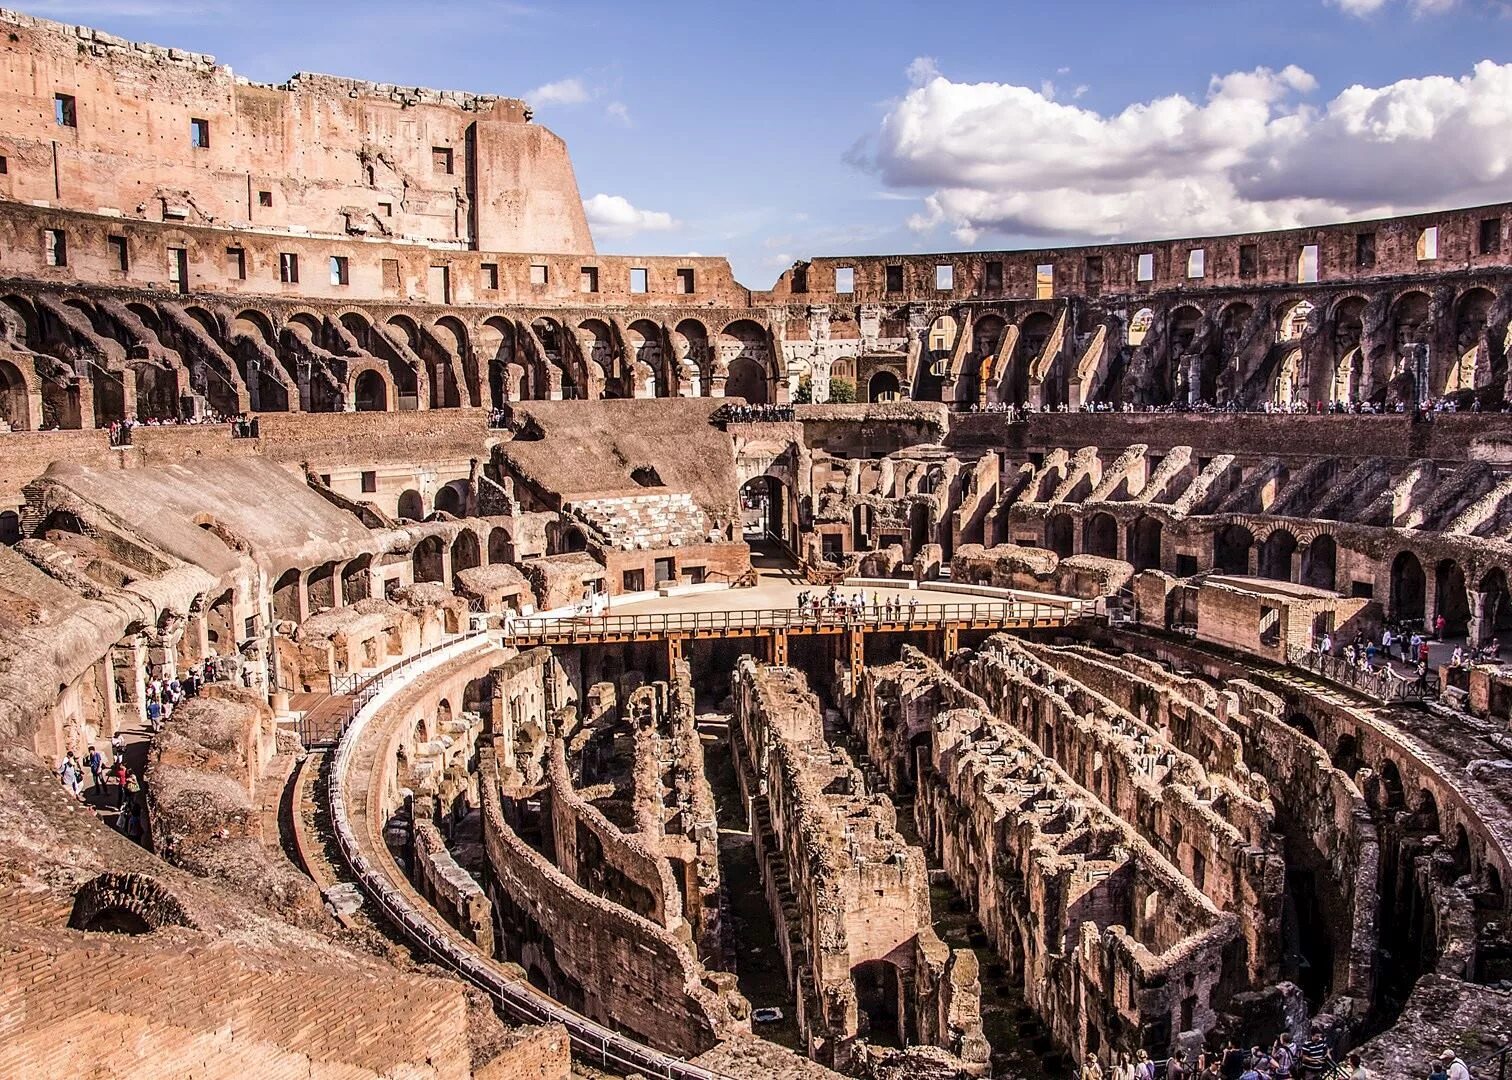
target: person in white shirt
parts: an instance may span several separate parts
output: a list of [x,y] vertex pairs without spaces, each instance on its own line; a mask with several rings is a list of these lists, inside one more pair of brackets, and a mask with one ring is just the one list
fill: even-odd
[[1466,1065],[1452,1050],[1446,1050],[1440,1055],[1440,1060],[1447,1068],[1448,1080],[1471,1080],[1471,1075]]

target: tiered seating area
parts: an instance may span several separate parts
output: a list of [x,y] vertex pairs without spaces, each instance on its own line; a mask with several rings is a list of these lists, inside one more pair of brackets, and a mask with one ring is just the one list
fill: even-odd
[[586,499],[565,505],[564,510],[585,524],[605,546],[621,550],[643,550],[700,543],[706,540],[709,529],[709,519],[687,492]]

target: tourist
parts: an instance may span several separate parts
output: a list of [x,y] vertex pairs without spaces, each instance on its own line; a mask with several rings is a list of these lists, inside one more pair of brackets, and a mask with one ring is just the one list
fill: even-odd
[[154,734],[159,732],[163,715],[163,708],[160,702],[155,699],[149,699],[146,708],[146,714],[149,725]]
[[1329,1049],[1320,1027],[1313,1025],[1309,1031],[1307,1040],[1300,1045],[1294,1065],[1294,1073],[1305,1080],[1321,1076],[1326,1069],[1329,1053]]
[[1127,1054],[1119,1053],[1115,1058],[1114,1063],[1108,1074],[1109,1080],[1135,1080],[1135,1069]]
[[1296,1057],[1295,1049],[1290,1032],[1282,1031],[1272,1049],[1272,1057],[1274,1064],[1273,1075],[1280,1080],[1289,1080]]
[[1134,1080],[1155,1080],[1155,1064],[1150,1060],[1146,1050],[1140,1048],[1137,1052],[1133,1070]]
[[109,780],[116,787],[115,800],[117,808],[124,808],[126,800],[128,771],[123,757],[119,757],[114,764],[109,775]]
[[1454,668],[1461,668],[1464,664],[1464,656],[1462,646],[1455,645],[1450,658],[1449,665]]
[[1441,613],[1435,617],[1434,626],[1435,638],[1440,641],[1444,640],[1444,635],[1446,627],[1446,620],[1443,614]]
[[1180,1053],[1173,1053],[1166,1062],[1165,1080],[1185,1080],[1186,1070]]
[[1420,651],[1425,643],[1421,633],[1415,632],[1410,636],[1408,647],[1409,653],[1404,654],[1402,658],[1404,662],[1409,662],[1417,660],[1420,655]]
[[1389,663],[1393,641],[1393,635],[1389,625],[1383,629],[1381,637],[1381,649]]
[[1246,1056],[1243,1050],[1237,1046],[1230,1043],[1223,1052],[1219,1073],[1222,1080],[1239,1080],[1246,1068]]
[[1081,1070],[1081,1080],[1103,1080],[1104,1075],[1099,1061],[1096,1055],[1089,1054]]
[[1325,631],[1322,640],[1322,653],[1325,655],[1332,655],[1334,643],[1331,631]]
[[1421,641],[1417,656],[1419,662],[1424,666],[1428,666],[1430,658],[1430,644],[1426,638]]
[[1466,1065],[1453,1050],[1446,1049],[1440,1056],[1440,1061],[1445,1068],[1448,1080],[1471,1080],[1471,1075]]
[[111,737],[112,764],[120,762],[124,759],[125,753],[125,742],[124,737],[119,731]]
[[1369,1074],[1362,1062],[1362,1058],[1358,1050],[1348,1054],[1349,1070],[1349,1080],[1369,1080]]
[[103,757],[94,745],[89,745],[84,763],[91,773],[93,788],[97,790],[101,788],[104,765]]
[[65,758],[59,767],[58,774],[63,785],[76,799],[83,800],[83,791],[82,770],[72,751],[68,751]]
[[1435,1058],[1430,1065],[1430,1071],[1429,1080],[1447,1080],[1447,1070],[1445,1065],[1440,1058]]

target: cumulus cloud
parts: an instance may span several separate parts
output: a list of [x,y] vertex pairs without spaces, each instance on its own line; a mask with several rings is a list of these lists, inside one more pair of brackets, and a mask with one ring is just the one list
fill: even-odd
[[594,229],[608,235],[626,235],[639,232],[671,230],[678,224],[669,212],[643,210],[636,207],[623,196],[600,193],[582,201],[588,222]]
[[581,104],[590,100],[591,94],[581,79],[577,77],[571,77],[544,84],[528,92],[524,96],[527,101],[533,105],[568,105]]
[[886,188],[923,194],[925,207],[908,222],[919,231],[948,228],[964,243],[986,234],[1081,237],[1109,237],[1280,228],[1367,213],[1389,214],[1434,206],[1497,201],[1512,181],[1512,156],[1504,150],[1504,134],[1512,124],[1512,65],[1483,61],[1465,75],[1407,79],[1381,87],[1351,86],[1320,106],[1301,100],[1318,89],[1316,79],[1297,66],[1214,75],[1202,101],[1171,94],[1106,115],[1013,83],[956,83],[922,60],[909,67],[910,89],[891,106],[876,134],[854,146],[847,159],[877,173]]

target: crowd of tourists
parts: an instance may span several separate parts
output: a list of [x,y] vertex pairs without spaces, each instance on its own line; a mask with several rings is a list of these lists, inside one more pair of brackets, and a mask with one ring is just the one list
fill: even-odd
[[[1101,413],[1316,415],[1412,415],[1415,420],[1431,420],[1435,414],[1460,412],[1458,398],[1442,397],[1411,405],[1404,403],[1322,401],[1266,402],[1246,407],[1232,402],[1221,404],[1207,401],[1152,404],[1090,402],[1074,407],[1067,404],[1033,406],[1004,403],[973,404],[968,411],[972,413],[994,413],[1009,414],[1013,422],[1024,422],[1032,414]],[[1466,411],[1479,413],[1483,410],[1480,401],[1475,399]],[[1498,409],[1502,412],[1512,412],[1512,403],[1503,403]]]
[[721,409],[719,418],[727,423],[768,422],[793,422],[796,418],[795,408],[791,405],[762,404],[746,405],[727,404]]
[[127,767],[124,737],[118,732],[110,742],[111,757],[108,763],[96,746],[90,745],[81,760],[73,751],[69,751],[59,766],[58,775],[63,787],[80,802],[86,802],[84,779],[87,773],[91,779],[96,813],[129,838],[139,841],[144,835],[145,806],[143,785],[140,775]]
[[233,438],[256,438],[259,434],[259,418],[245,413],[232,417],[212,412],[206,412],[196,416],[176,418],[166,418],[154,417],[146,419],[129,418],[121,421],[113,421],[108,428],[111,446],[131,446],[133,431],[141,428],[227,426]]
[[[1247,1049],[1233,1044],[1217,1052],[1202,1052],[1190,1058],[1178,1053],[1162,1063],[1153,1062],[1145,1051],[1139,1051],[1133,1059],[1123,1054],[1107,1068],[1091,1055],[1081,1069],[1080,1080],[1192,1080],[1324,1080],[1370,1080],[1371,1074],[1359,1052],[1351,1052],[1343,1062],[1335,1059],[1319,1027],[1312,1026],[1304,1040],[1295,1041],[1289,1033],[1282,1033],[1268,1048],[1256,1045]],[[1447,1049],[1431,1062],[1428,1080],[1472,1080],[1470,1070],[1455,1052]]]
[[[1363,672],[1389,671],[1400,676],[1395,664],[1403,665],[1421,681],[1426,683],[1432,643],[1444,641],[1447,620],[1441,613],[1433,621],[1431,629],[1390,623],[1384,625],[1379,636],[1367,637],[1357,632],[1346,643],[1328,631],[1317,640],[1315,647],[1323,655],[1341,660]],[[1501,664],[1499,639],[1494,637],[1482,646],[1455,645],[1447,662],[1450,667],[1456,668],[1478,663]]]
[[906,614],[909,621],[915,617],[918,605],[917,597],[910,597],[906,602],[899,596],[893,595],[883,598],[875,589],[869,602],[864,591],[856,591],[848,597],[832,584],[825,593],[800,592],[795,599],[802,617],[819,620],[825,617],[858,620],[869,618],[901,622]]

